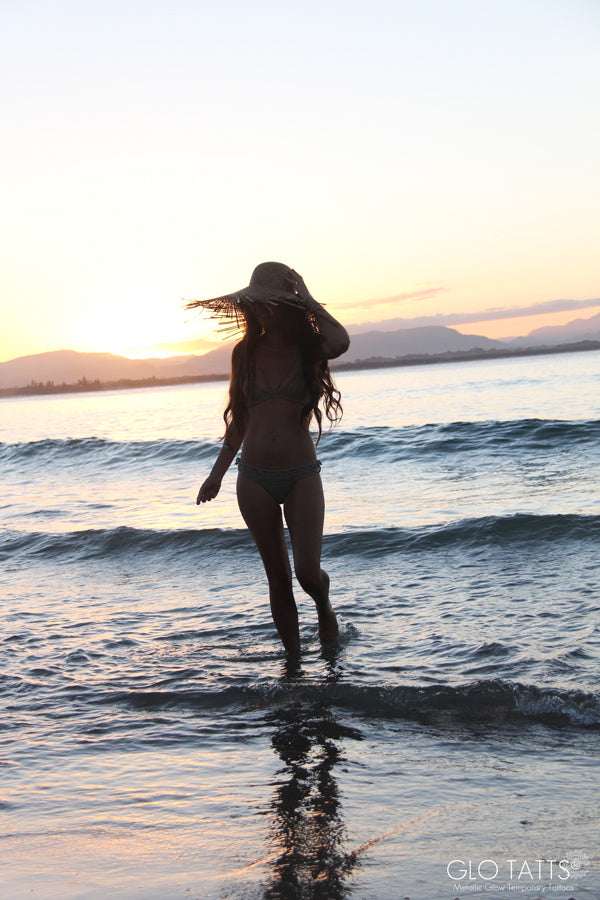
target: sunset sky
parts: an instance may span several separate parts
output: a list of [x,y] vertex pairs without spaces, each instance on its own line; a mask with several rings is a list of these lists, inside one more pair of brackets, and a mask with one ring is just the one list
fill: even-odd
[[182,298],[211,297],[246,285],[254,264],[273,258],[300,270],[312,292],[348,325],[399,318],[407,325],[433,321],[493,337],[523,334],[535,327],[593,315],[600,310],[600,3],[594,0],[408,0],[270,2],[266,0],[70,2],[43,0],[8,0],[0,6],[0,108],[3,126],[0,359],[61,348],[145,355],[211,348],[215,330],[182,310]]

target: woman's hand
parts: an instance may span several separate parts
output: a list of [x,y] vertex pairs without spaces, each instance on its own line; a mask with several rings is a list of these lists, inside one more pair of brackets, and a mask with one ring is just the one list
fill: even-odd
[[305,305],[310,306],[314,305],[316,302],[310,293],[303,279],[295,270],[291,270],[291,274],[289,281],[292,292],[296,294],[299,300]]
[[221,479],[211,474],[204,482],[200,488],[196,501],[197,505],[214,499],[217,495],[221,486]]
[[350,344],[350,338],[345,328],[332,316],[326,310],[310,293],[301,276],[295,270],[291,270],[291,274],[288,280],[301,304],[309,310],[317,321],[321,338],[321,350],[323,358],[328,359],[337,358],[347,351]]

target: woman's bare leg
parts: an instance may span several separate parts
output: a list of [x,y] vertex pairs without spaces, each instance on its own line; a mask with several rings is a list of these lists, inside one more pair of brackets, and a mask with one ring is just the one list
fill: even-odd
[[240,511],[255,541],[264,565],[269,585],[270,602],[273,619],[286,651],[295,654],[300,652],[298,616],[292,588],[292,574],[284,534],[281,508],[264,488],[253,480],[239,474],[237,484],[237,494]]
[[329,592],[330,580],[328,575],[321,567],[321,556],[324,515],[324,498],[321,477],[317,474],[301,479],[294,485],[285,502],[284,509],[293,549],[295,574],[303,590],[312,597],[316,605],[319,623],[319,636],[324,643],[333,640],[340,634],[336,617],[329,600]]

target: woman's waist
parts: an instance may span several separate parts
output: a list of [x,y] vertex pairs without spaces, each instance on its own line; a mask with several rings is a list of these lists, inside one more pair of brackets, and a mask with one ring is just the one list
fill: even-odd
[[249,465],[259,468],[268,469],[287,469],[306,465],[316,461],[317,457],[315,448],[312,438],[306,430],[302,429],[300,433],[292,435],[288,434],[282,435],[272,434],[268,436],[253,434],[252,429],[246,432],[240,455],[241,460]]

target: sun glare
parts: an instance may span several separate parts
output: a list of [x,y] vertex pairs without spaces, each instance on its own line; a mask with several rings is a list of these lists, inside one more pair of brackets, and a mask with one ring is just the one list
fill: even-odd
[[135,358],[160,357],[207,352],[221,343],[213,323],[196,317],[191,322],[189,312],[184,311],[182,300],[157,296],[133,296],[119,292],[108,298],[104,297],[88,306],[72,325],[70,341],[75,348],[84,352],[108,352]]

